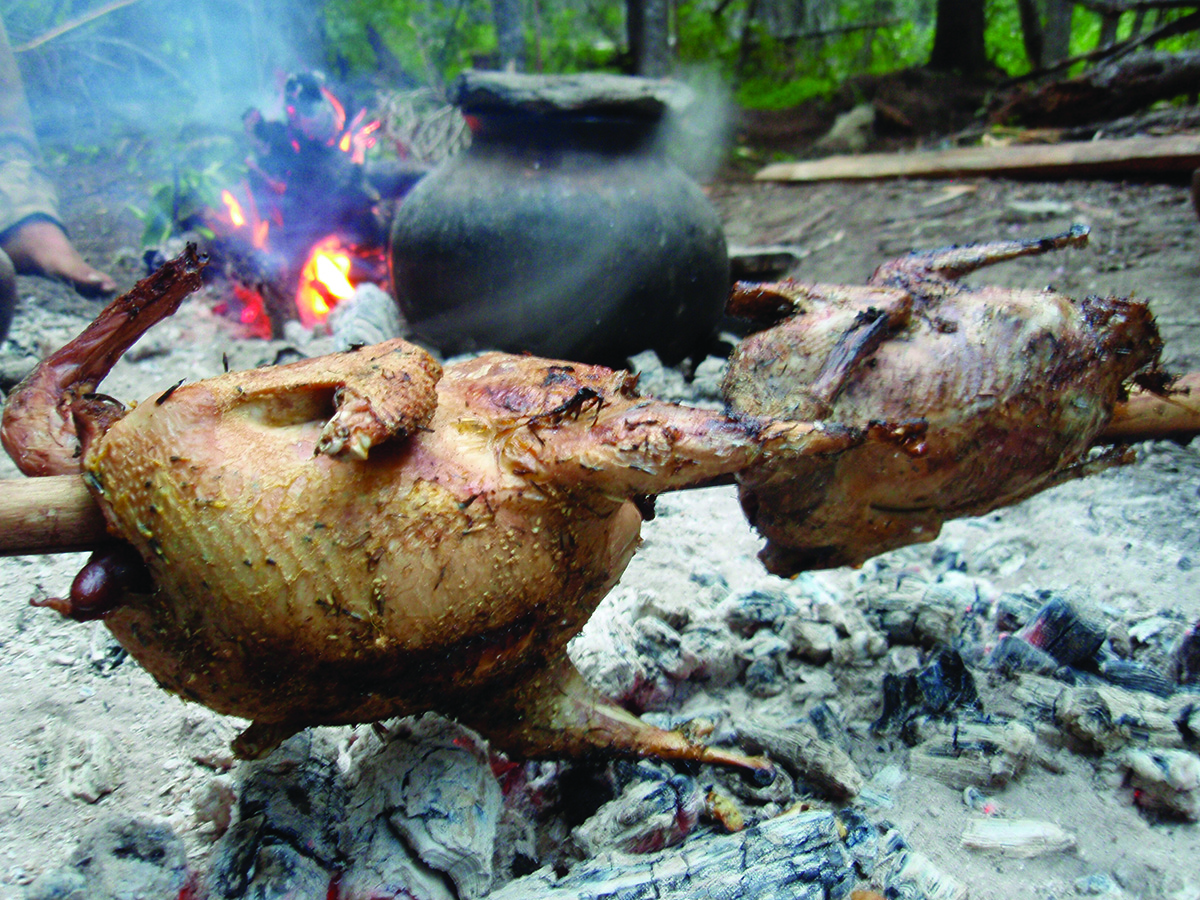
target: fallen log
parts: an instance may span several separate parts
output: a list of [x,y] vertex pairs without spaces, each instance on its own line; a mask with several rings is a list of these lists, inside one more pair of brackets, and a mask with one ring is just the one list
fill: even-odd
[[1067,178],[1117,174],[1187,172],[1200,168],[1200,136],[1182,135],[1162,138],[1138,137],[1114,140],[1000,147],[977,147],[895,154],[885,153],[835,156],[813,161],[773,164],[762,169],[754,176],[757,181],[808,182],[834,180],[871,180],[908,177],[945,178],[988,176]]
[[[1145,109],[1156,102],[1200,91],[1200,51],[1182,53],[1142,52],[1111,61],[1076,77],[1050,83],[1032,92],[1018,91],[988,114],[991,123],[1019,123],[1031,126],[1047,125],[1072,126],[1113,119]],[[1196,28],[1200,28],[1200,13],[1190,16]]]

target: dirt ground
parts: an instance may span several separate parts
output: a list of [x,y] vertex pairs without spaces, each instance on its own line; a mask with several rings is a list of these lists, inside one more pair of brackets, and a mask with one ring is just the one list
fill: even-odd
[[[121,660],[100,624],[77,625],[28,605],[30,599],[64,594],[82,556],[0,559],[0,728],[0,900],[23,897],[23,885],[66,858],[86,823],[113,812],[164,817],[185,840],[194,865],[202,869],[215,833],[210,812],[230,775],[223,772],[228,743],[241,725],[168,695],[131,661]],[[808,185],[725,183],[710,187],[732,245],[788,244],[802,259],[793,275],[808,280],[859,284],[881,261],[910,250],[991,238],[1044,235],[1080,222],[1092,227],[1089,247],[1005,264],[973,278],[1018,288],[1051,285],[1067,294],[1129,294],[1149,301],[1166,340],[1166,364],[1179,371],[1200,368],[1200,227],[1183,186],[1166,184],[970,180]],[[1074,588],[1127,629],[1158,616],[1177,631],[1200,618],[1200,440],[1189,445],[1145,444],[1138,464],[1056,489],[1010,510],[950,526],[936,544],[903,551],[877,565],[820,574],[822,582],[852,598],[907,566],[924,566],[947,548],[969,560],[968,572],[998,589]],[[972,898],[1065,897],[1081,891],[1075,880],[1098,873],[1110,875],[1117,895],[1193,900],[1200,897],[1200,825],[1151,818],[1132,805],[1113,761],[1050,749],[1051,763],[1033,767],[995,798],[1015,815],[1052,821],[1076,835],[1077,849],[1029,860],[965,851],[959,840],[970,813],[959,791],[915,774],[893,789],[886,815],[918,850],[966,884]],[[754,558],[758,545],[729,490],[716,489],[665,500],[619,590],[686,596],[692,588],[677,577],[678,561],[700,559],[738,590],[769,582]],[[235,339],[207,312],[212,298],[199,297],[139,346],[104,390],[124,399],[140,398],[178,381],[220,371],[222,351],[243,367],[271,360],[277,347]],[[129,285],[141,274],[136,224],[124,209],[137,197],[138,179],[97,166],[80,166],[59,172],[73,233],[89,259]],[[36,357],[72,336],[98,308],[59,286],[22,278],[22,302],[10,341],[0,348],[0,375],[8,386]],[[877,740],[854,726],[878,713],[878,694],[860,694],[865,676],[834,675],[856,760],[867,776],[906,760],[902,744]],[[1005,684],[992,684],[986,693],[993,710],[1017,710]],[[102,797],[68,796],[67,783]],[[13,477],[16,470],[4,459],[0,476]]]

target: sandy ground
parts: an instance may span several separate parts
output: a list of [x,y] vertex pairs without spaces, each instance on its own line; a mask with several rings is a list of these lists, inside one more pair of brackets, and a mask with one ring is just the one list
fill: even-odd
[[[0,724],[0,899],[23,897],[23,884],[66,858],[85,824],[110,813],[165,817],[186,841],[194,863],[201,869],[214,836],[204,812],[229,776],[219,769],[238,724],[163,693],[133,661],[121,660],[101,624],[71,624],[27,602],[66,592],[82,556],[0,559]],[[802,186],[727,184],[711,189],[733,244],[791,244],[803,259],[794,275],[812,281],[861,282],[879,262],[904,251],[972,240],[1053,233],[1076,221],[1093,226],[1089,248],[1003,265],[975,278],[1014,287],[1053,286],[1069,294],[1130,294],[1150,301],[1166,339],[1166,361],[1177,369],[1200,368],[1200,227],[1181,186],[1104,183],[1047,183],[984,181]],[[1200,618],[1200,443],[1144,445],[1138,464],[1056,489],[1010,510],[951,525],[936,544],[901,551],[858,571],[838,570],[817,577],[848,602],[865,602],[905,568],[928,568],[949,550],[961,554],[966,575],[997,590],[1071,588],[1088,598],[1109,622],[1131,626],[1159,617],[1169,635]],[[922,853],[966,884],[973,898],[1070,897],[1079,877],[1105,872],[1130,897],[1200,899],[1200,826],[1150,818],[1131,804],[1114,761],[1047,748],[1048,766],[1034,766],[995,798],[1012,814],[1053,821],[1077,837],[1077,850],[1024,861],[963,850],[959,839],[970,813],[959,791],[913,774],[890,791],[892,805],[883,812]],[[744,523],[731,490],[714,489],[665,499],[617,593],[687,598],[694,588],[678,572],[712,570],[738,591],[774,582],[756,563],[758,540]],[[223,350],[241,367],[271,360],[274,347],[230,340],[199,299],[154,333],[121,367],[105,390],[121,398],[140,398],[178,381],[220,371]],[[129,285],[137,273],[134,227],[119,212],[124,184],[105,183],[75,169],[62,175],[73,198],[70,222],[92,262],[112,269]],[[73,335],[96,309],[57,286],[23,278],[22,303],[11,340],[0,349],[6,374]],[[878,713],[878,682],[895,658],[830,672],[857,762],[867,776],[907,760],[902,743],[873,738],[861,725]],[[988,681],[983,690],[991,711],[1018,713],[1009,683]],[[4,459],[0,477],[16,474]]]

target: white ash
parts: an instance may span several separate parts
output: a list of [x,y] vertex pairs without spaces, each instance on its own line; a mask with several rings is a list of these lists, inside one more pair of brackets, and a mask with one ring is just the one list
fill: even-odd
[[82,731],[64,727],[60,736],[59,761],[59,786],[64,795],[93,804],[117,789],[121,783],[120,764],[117,751],[111,739],[103,731]]
[[750,898],[789,897],[798,900],[819,900],[848,897],[855,880],[853,860],[842,836],[837,817],[828,811],[813,811],[777,816],[756,829],[728,835],[701,835],[675,849],[638,855],[612,850],[579,864],[561,879],[548,867],[514,881],[490,895],[491,900],[567,900],[601,896],[624,900],[653,896],[662,900],[716,900],[729,897]]
[[1077,841],[1076,836],[1066,831],[1055,823],[1029,819],[1003,819],[990,817],[971,819],[962,837],[962,846],[971,850],[996,853],[1007,856],[1025,858],[1066,851],[1075,848]]
[[[502,801],[500,788],[491,770],[485,743],[472,732],[438,716],[428,715],[400,724],[382,743],[366,734],[350,748],[349,797],[347,802],[348,832],[354,839],[345,852],[350,864],[340,883],[349,896],[371,897],[376,892],[403,888],[408,873],[422,873],[424,880],[439,884],[443,877],[450,878],[456,890],[449,895],[471,900],[484,895],[493,882],[492,862]],[[407,864],[401,873],[389,874],[386,869],[399,856],[415,854],[423,866]],[[361,840],[370,833],[368,853],[362,854]]]
[[336,305],[328,318],[327,325],[336,350],[348,350],[358,346],[371,345],[395,338],[407,337],[409,330],[395,298],[374,284],[366,283],[356,288],[351,298]]
[[1122,764],[1128,769],[1128,782],[1134,793],[1134,800],[1139,806],[1194,822],[1200,819],[1200,756],[1183,749],[1135,749],[1126,754]]
[[705,806],[705,794],[695,779],[681,774],[667,779],[631,782],[619,796],[600,807],[592,817],[572,831],[572,838],[586,856],[593,857],[614,849],[627,853],[645,853],[680,844],[696,825]]
[[723,406],[719,387],[726,368],[725,360],[710,356],[698,362],[689,379],[680,369],[664,366],[653,350],[648,350],[629,358],[629,369],[638,376],[638,391],[643,395],[698,406],[716,408]]
[[62,867],[45,873],[29,886],[25,894],[26,900],[127,900],[131,898],[176,898],[184,895],[191,882],[183,842],[164,822],[146,819],[104,818],[91,827]]

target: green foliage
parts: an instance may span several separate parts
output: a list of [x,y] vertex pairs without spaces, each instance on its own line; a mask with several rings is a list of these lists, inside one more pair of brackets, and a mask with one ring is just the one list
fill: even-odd
[[129,203],[127,208],[143,225],[142,246],[151,246],[160,244],[172,235],[191,229],[198,230],[210,237],[203,223],[206,210],[221,208],[220,196],[222,191],[236,183],[236,176],[219,160],[199,169],[177,168],[170,181],[150,184],[148,191],[148,202],[143,208]]
[[1019,12],[1015,0],[987,0],[985,11],[987,25],[985,33],[985,41],[988,57],[994,65],[1013,76],[1023,74],[1032,69],[1025,48]]
[[591,71],[611,68],[624,42],[624,18],[622,5],[618,3],[600,4],[581,10],[565,5],[543,3],[540,8],[541,20],[536,27],[530,22],[526,29],[527,54],[531,69],[539,68],[549,72],[568,72]]
[[768,110],[790,108],[817,97],[825,96],[837,89],[839,83],[828,77],[800,77],[781,82],[769,75],[762,75],[743,79],[738,88],[736,96],[740,105],[747,108]]
[[[486,62],[497,50],[491,0],[392,0],[383,4],[375,0],[326,0],[323,17],[326,43],[351,70],[369,72],[378,70],[379,60],[368,36],[373,31],[405,72],[421,83],[441,88],[467,67]],[[526,4],[524,20],[527,67],[530,71],[563,72],[595,70],[611,67],[624,42],[624,5],[619,2],[578,2]]]
[[324,29],[327,52],[333,52],[352,68],[362,71],[376,71],[380,63],[371,42],[371,31],[383,43],[404,71],[420,83],[445,84],[479,57],[495,52],[495,36],[489,0],[393,0],[384,4],[374,0],[328,0],[324,5]]
[[886,72],[921,64],[928,55],[932,40],[932,27],[919,12],[929,5],[925,0],[840,0],[832,26],[823,34],[815,25],[812,33],[776,33],[759,21],[744,24],[751,5],[747,2],[732,2],[722,5],[711,0],[684,0],[677,8],[679,37],[677,51],[682,62],[716,64],[725,76],[736,82],[738,102],[750,108],[784,108],[835,91],[845,80],[856,74]]

